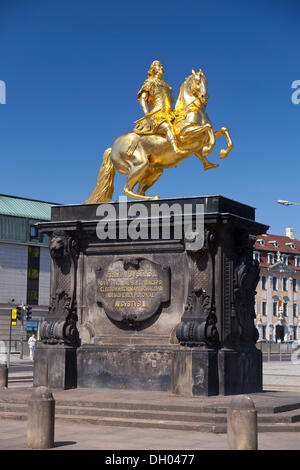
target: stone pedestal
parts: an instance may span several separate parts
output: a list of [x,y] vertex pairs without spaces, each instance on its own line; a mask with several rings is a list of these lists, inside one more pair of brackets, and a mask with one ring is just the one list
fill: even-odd
[[201,395],[247,393],[261,390],[261,357],[254,347],[258,336],[254,323],[255,290],[259,277],[258,261],[253,260],[253,247],[255,236],[266,232],[268,227],[255,222],[255,209],[220,196],[211,196],[155,201],[131,201],[127,203],[87,204],[53,207],[51,221],[39,224],[39,231],[50,236],[51,270],[51,294],[49,314],[40,328],[42,346],[36,349],[35,384],[56,388],[83,387],[105,387],[158,390],[170,390],[179,395]]
[[229,395],[262,392],[263,388],[262,365],[262,352],[255,347],[248,348],[241,348],[236,350],[222,349],[218,352],[219,385],[219,393],[222,395]]
[[44,386],[53,389],[71,389],[77,387],[77,375],[76,352],[76,348],[63,345],[56,345],[56,346],[38,343],[38,345],[35,350],[34,371],[34,381],[33,383],[34,387]]
[[212,350],[199,348],[186,348],[180,347],[174,355],[172,363],[172,392],[177,395],[190,396],[203,395],[207,396],[214,395],[218,395],[219,391],[218,386],[218,354],[216,350]]
[[159,345],[148,346],[134,345],[136,346],[113,345],[98,346],[88,345],[84,345],[77,350],[78,370],[78,387],[97,387],[127,389],[132,389],[170,391],[172,378],[172,364],[174,353],[177,348],[175,345],[157,346]]

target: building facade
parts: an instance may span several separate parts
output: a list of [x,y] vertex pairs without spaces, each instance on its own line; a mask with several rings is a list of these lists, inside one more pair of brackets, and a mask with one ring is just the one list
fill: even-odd
[[260,265],[260,280],[257,287],[256,302],[256,325],[259,332],[259,340],[264,340],[278,342],[288,342],[300,339],[300,241],[295,238],[293,229],[287,227],[285,236],[265,234],[257,238],[254,248],[254,258],[258,260]]
[[[52,203],[5,195],[0,195],[0,341],[4,342],[6,347],[11,333],[11,342],[12,350],[19,350],[22,339],[26,339],[26,331],[31,328],[37,330],[40,319],[45,316],[48,311],[50,286],[50,257],[47,236],[43,235],[39,236],[35,226],[37,222],[50,220]],[[23,321],[17,321],[15,326],[10,327],[11,309],[17,305],[32,306],[32,319],[26,323],[26,313]]]

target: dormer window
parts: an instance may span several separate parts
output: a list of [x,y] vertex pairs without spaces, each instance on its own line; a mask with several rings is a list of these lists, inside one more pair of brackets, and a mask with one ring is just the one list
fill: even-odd
[[289,248],[295,249],[295,244],[292,242],[287,242],[289,243],[285,243],[285,245],[291,247]]
[[260,238],[261,239],[257,239],[256,242],[263,246],[265,245],[265,241],[264,240]]
[[276,240],[271,240],[273,241],[268,241],[268,243],[273,245],[274,247],[278,248],[279,246],[278,241]]

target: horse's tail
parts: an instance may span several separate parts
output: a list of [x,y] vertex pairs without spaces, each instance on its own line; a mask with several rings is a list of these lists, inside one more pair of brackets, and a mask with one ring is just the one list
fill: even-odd
[[112,199],[114,188],[114,184],[115,169],[110,157],[111,153],[111,147],[105,150],[103,156],[103,160],[100,169],[97,181],[96,186],[93,192],[86,202],[87,203],[91,203],[108,202]]

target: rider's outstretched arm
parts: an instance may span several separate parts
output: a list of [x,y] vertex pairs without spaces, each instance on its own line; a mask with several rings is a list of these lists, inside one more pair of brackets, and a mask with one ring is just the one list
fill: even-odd
[[146,92],[143,92],[140,97],[139,100],[141,106],[145,114],[149,113],[148,112],[147,99],[148,96]]

